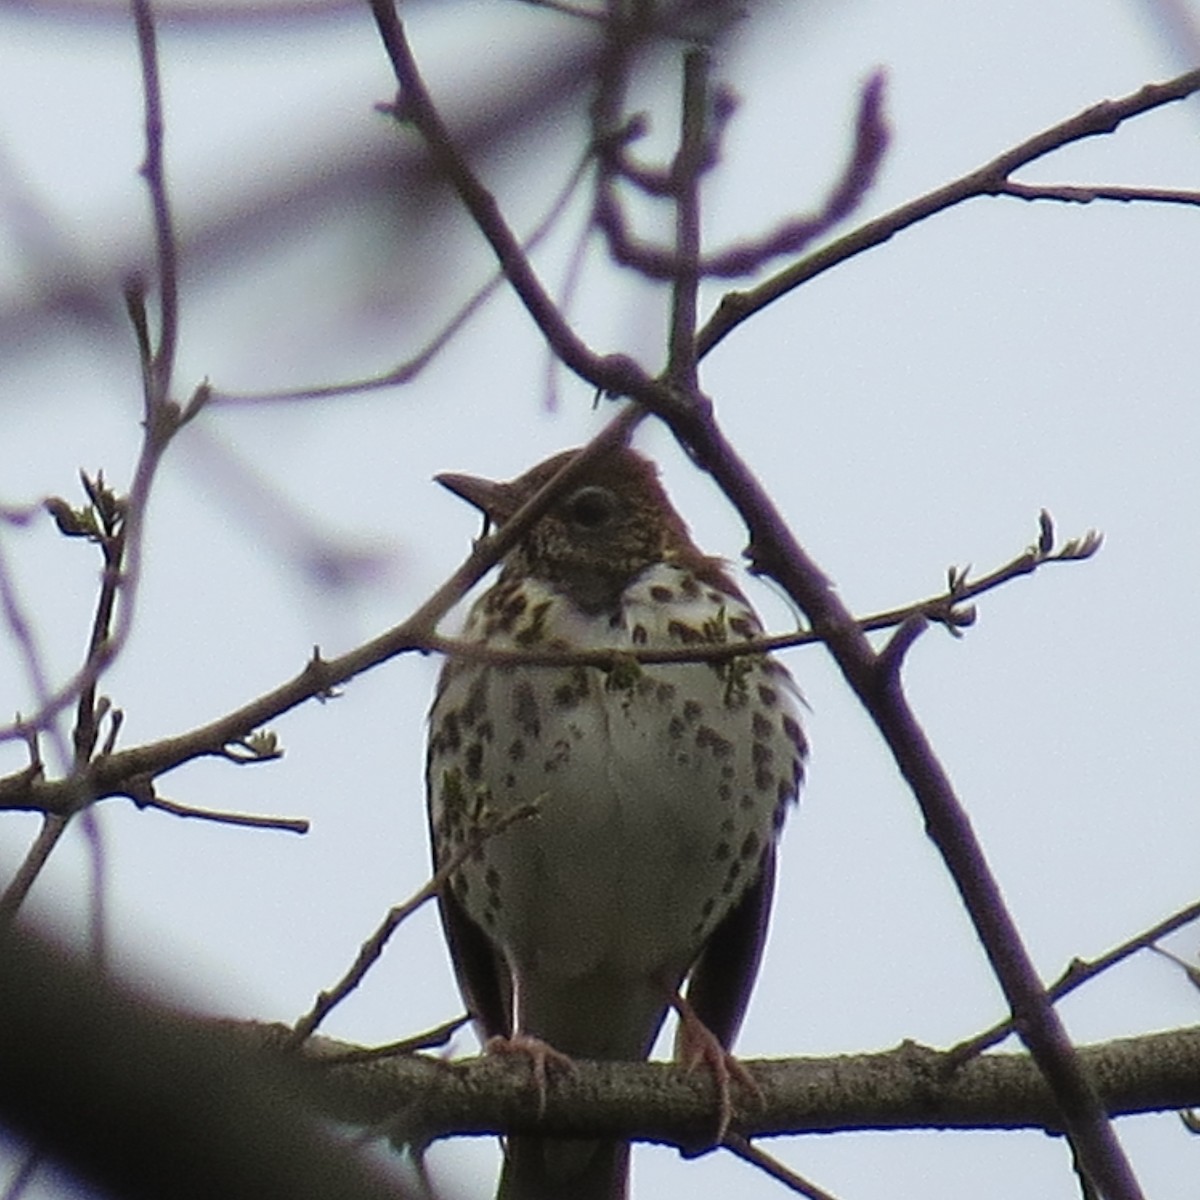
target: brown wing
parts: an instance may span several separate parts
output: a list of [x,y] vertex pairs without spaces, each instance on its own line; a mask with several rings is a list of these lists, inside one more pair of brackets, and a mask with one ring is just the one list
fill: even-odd
[[511,981],[506,964],[484,933],[466,913],[447,885],[438,896],[439,910],[459,989],[480,1034],[485,1039],[498,1036],[508,1037],[512,1035],[512,1013]]
[[716,928],[710,937],[690,977],[687,996],[697,1016],[726,1049],[730,1049],[740,1028],[757,974],[763,951],[773,895],[775,876],[775,847],[773,843],[765,853],[757,880]]

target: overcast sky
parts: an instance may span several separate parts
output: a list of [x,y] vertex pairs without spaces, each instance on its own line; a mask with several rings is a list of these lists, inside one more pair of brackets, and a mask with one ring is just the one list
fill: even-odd
[[[1107,542],[1091,563],[1050,567],[985,598],[966,638],[931,630],[911,653],[906,677],[916,708],[962,795],[1040,970],[1054,978],[1073,956],[1093,957],[1200,895],[1195,679],[1200,678],[1197,370],[1200,219],[1195,208],[1137,205],[1070,206],[990,198],[933,218],[816,280],[734,332],[704,364],[703,382],[725,427],[850,606],[864,613],[936,593],[951,563],[988,571],[1032,542],[1043,505],[1067,537],[1098,526]],[[316,403],[232,405],[209,412],[171,448],[153,497],[137,631],[104,688],[127,714],[120,744],[130,746],[209,720],[296,673],[316,643],[332,655],[404,618],[461,559],[479,528],[474,513],[429,480],[440,469],[507,477],[600,428],[588,389],[565,374],[547,403],[545,351],[525,313],[507,296],[493,303],[413,385]],[[184,264],[179,396],[203,379],[239,395],[382,372],[416,349],[488,274],[488,253],[461,219],[375,198],[278,212],[288,234],[222,256],[211,223],[237,196],[376,161],[405,139],[373,106],[392,97],[392,77],[365,10],[279,28],[163,34],[170,177],[183,229],[210,237]],[[438,664],[412,655],[276,722],[287,755],[274,765],[194,764],[166,778],[162,790],[180,803],[311,818],[307,838],[184,822],[108,800],[102,811],[110,932],[117,957],[206,1011],[291,1021],[342,972],[385,910],[427,876],[422,777],[424,716]],[[858,89],[873,68],[884,67],[893,144],[860,221],[937,186],[1076,111],[1194,65],[1168,7],[1130,0],[778,4],[755,9],[718,65],[742,101],[705,199],[713,246],[816,205],[843,162]],[[118,309],[122,268],[148,257],[136,56],[126,22],[39,17],[0,7],[0,505],[76,495],[81,466],[127,487],[139,439],[137,361]],[[865,1052],[912,1039],[947,1046],[1002,1017],[1002,1000],[910,796],[827,656],[813,648],[787,654],[811,706],[811,782],[785,833],[774,933],[738,1050],[747,1057]],[[1042,1135],[887,1135],[797,1139],[768,1147],[844,1200],[906,1196],[1070,1199],[1077,1191],[1064,1146]],[[509,70],[562,55],[578,31],[557,15],[496,0],[412,7],[413,46],[451,112],[462,115]],[[365,987],[329,1020],[327,1032],[359,1043],[390,1041],[443,1021],[460,1009],[432,910],[406,925]],[[1200,188],[1200,109],[1193,99],[1042,161],[1019,179]],[[99,570],[94,549],[59,537],[46,521],[0,536],[56,681],[80,662]],[[1086,1043],[1198,1021],[1197,994],[1164,959],[1144,955],[1077,993],[1061,1007],[1073,1037]],[[621,277],[593,254],[573,310],[590,345],[661,366],[664,294]],[[581,128],[577,105],[482,165],[519,230],[531,229],[571,170]],[[1148,1196],[1194,1198],[1200,1145],[1171,1114],[1119,1123]],[[686,1164],[664,1149],[635,1156],[635,1195],[779,1196],[779,1187],[730,1157]],[[704,548],[737,560],[745,540],[737,519],[657,428],[640,434]],[[70,931],[85,927],[88,855],[78,837],[58,851],[29,908]],[[94,322],[37,316],[37,292],[57,271],[101,279],[112,307]],[[434,1161],[468,1198],[488,1196],[496,1149],[481,1141],[438,1148]],[[537,261],[558,289],[579,225],[578,203]],[[0,879],[21,860],[37,822],[8,814],[0,824]],[[15,657],[0,648],[4,713],[35,707]],[[646,89],[654,127],[643,154],[670,147],[672,91]],[[338,556],[368,568],[350,587],[319,586],[314,565]],[[789,627],[787,605],[754,585],[773,627]],[[0,771],[22,765],[17,748],[0,745]],[[1200,930],[1169,943],[1194,958]]]

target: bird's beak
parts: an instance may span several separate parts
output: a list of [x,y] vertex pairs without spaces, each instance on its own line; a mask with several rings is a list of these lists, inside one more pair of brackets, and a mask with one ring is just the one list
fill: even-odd
[[435,476],[435,481],[478,509],[492,522],[500,524],[512,514],[514,507],[509,484],[464,474],[444,473]]

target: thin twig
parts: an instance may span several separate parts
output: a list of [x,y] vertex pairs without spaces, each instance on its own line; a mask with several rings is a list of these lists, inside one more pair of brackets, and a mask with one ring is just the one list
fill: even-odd
[[[430,651],[496,666],[591,666],[609,670],[619,661],[645,665],[720,661],[821,642],[818,632],[804,630],[735,642],[684,647],[631,647],[615,651],[513,651],[429,632],[528,524],[528,517],[506,523],[507,541],[497,541],[498,534],[479,544],[465,564],[428,603],[401,624],[337,659],[315,660],[294,679],[202,728],[98,758],[89,770],[88,793],[93,799],[127,795],[141,777],[154,777],[198,757],[219,756],[246,765],[269,760],[261,748],[248,755],[231,753],[228,746],[244,744],[246,732],[402,653]],[[1100,545],[1100,535],[1090,532],[1054,550],[1052,530],[1050,540],[1030,547],[1006,564],[973,581],[957,568],[950,571],[950,587],[939,595],[857,619],[858,628],[868,632],[895,627],[918,615],[953,630],[973,623],[975,613],[963,603],[1050,563],[1076,562],[1091,556]],[[40,771],[27,768],[0,779],[0,810],[73,811],[78,802],[78,787],[69,781],[45,782]],[[628,420],[602,434],[609,442],[624,435]],[[0,735],[28,732],[27,721]],[[567,481],[551,485],[557,493]]]
[[49,856],[61,839],[67,828],[69,816],[50,813],[45,815],[39,833],[0,899],[0,928],[14,917],[37,879]]
[[311,822],[303,818],[292,818],[236,813],[207,809],[175,802],[155,794],[130,796],[138,808],[157,810],[181,818],[197,819],[220,824],[301,834],[308,834]]
[[417,1052],[447,1045],[452,1036],[471,1021],[469,1014],[463,1014],[424,1032],[384,1045],[328,1052],[323,1049],[319,1060],[321,1065],[343,1065],[411,1055]]
[[685,396],[699,391],[695,345],[701,240],[700,185],[707,155],[708,128],[710,53],[707,47],[698,46],[684,51],[680,142],[671,173],[675,203],[675,241],[673,257],[675,269],[672,279],[667,379]]
[[1001,195],[1009,189],[1009,176],[1019,168],[1069,144],[1115,131],[1125,120],[1187,97],[1200,89],[1200,68],[1161,84],[1148,85],[1119,100],[1102,102],[1037,134],[962,177],[865,224],[773,276],[750,291],[728,293],[699,334],[699,355],[704,356],[746,319],[804,283],[865,250],[880,245],[900,231],[974,196]]
[[1024,184],[1009,180],[1005,183],[999,194],[1030,201],[1045,200],[1084,204],[1100,201],[1160,203],[1200,207],[1200,192],[1195,190],[1101,185],[1076,185]]
[[[789,219],[762,236],[743,240],[722,251],[697,256],[696,269],[700,278],[731,278],[753,274],[772,259],[801,252],[840,223],[860,205],[877,176],[889,138],[882,110],[884,76],[877,71],[861,89],[854,146],[845,168],[819,208],[810,215]],[[595,218],[606,236],[613,259],[651,278],[674,279],[682,267],[675,254],[632,236],[615,190],[610,187],[601,195]],[[627,178],[635,177],[645,190],[661,193],[666,186],[623,165],[619,174]]]
[[[508,276],[499,268],[487,282],[474,292],[421,350],[383,374],[337,383],[253,393],[235,393],[212,389],[209,403],[215,406],[245,406],[319,399],[356,394],[407,384],[417,377],[452,339],[505,283]],[[590,151],[582,157],[534,230],[522,243],[522,249],[529,255],[552,232],[585,176],[593,158]]]
[[792,1170],[775,1157],[767,1153],[741,1134],[729,1133],[722,1144],[739,1157],[757,1167],[792,1191],[811,1200],[838,1200],[835,1196]]
[[154,407],[165,402],[169,395],[178,338],[178,258],[169,194],[165,183],[164,146],[164,126],[156,31],[151,0],[131,0],[141,66],[144,109],[145,156],[141,170],[150,195],[157,256],[157,282],[159,294],[159,317],[158,343],[151,364],[151,394],[146,397],[146,418],[154,418]]
[[[1057,1002],[1087,982],[1143,949],[1154,949],[1154,943],[1171,933],[1200,918],[1200,902],[1196,902],[1180,910],[1093,960],[1074,959],[1055,982],[1046,989],[1051,1001]],[[1013,1022],[1010,1018],[973,1037],[958,1044],[947,1051],[947,1067],[951,1071],[1000,1042],[1015,1031]]]
[[639,365],[626,355],[599,355],[593,352],[569,325],[538,278],[493,197],[473,173],[456,146],[423,81],[392,0],[368,0],[400,89],[395,111],[397,118],[410,123],[420,132],[438,169],[443,173],[493,249],[507,279],[540,330],[565,365],[588,382],[614,395],[637,396],[655,386]]
[[496,836],[517,822],[535,817],[540,807],[533,802],[511,810],[502,815],[486,819],[470,830],[464,843],[432,876],[426,884],[404,902],[390,909],[378,927],[364,943],[350,968],[332,989],[319,993],[311,1009],[297,1021],[285,1043],[287,1049],[296,1049],[314,1033],[326,1016],[359,985],[374,962],[378,960],[395,930],[415,911],[436,896],[451,875],[489,839]]

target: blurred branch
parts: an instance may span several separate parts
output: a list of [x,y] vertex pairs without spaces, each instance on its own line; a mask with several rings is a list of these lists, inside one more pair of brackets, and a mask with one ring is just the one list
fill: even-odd
[[168,1010],[29,936],[0,933],[0,1117],[7,1128],[107,1195],[133,1200],[259,1200],[269,1196],[294,1200],[400,1200],[409,1194],[398,1182],[387,1180],[318,1118],[314,1081],[275,1054],[269,1059],[228,1030]]
[[507,279],[543,335],[564,364],[589,383],[613,395],[638,397],[655,385],[634,361],[624,354],[600,355],[593,352],[569,325],[542,284],[493,197],[474,174],[439,113],[422,78],[392,0],[368,0],[400,89],[393,111],[397,120],[411,125],[422,135],[437,170],[446,178],[492,248]]
[[[240,30],[263,26],[268,32],[277,33],[282,25],[300,26],[353,18],[361,14],[362,0],[207,0],[158,0],[158,24],[174,28],[207,30],[225,27]],[[0,14],[56,22],[69,22],[75,27],[84,22],[105,26],[120,26],[128,20],[130,0],[0,0]]]
[[[698,274],[705,278],[727,278],[753,274],[772,259],[799,253],[830,231],[860,206],[877,175],[890,136],[882,112],[884,73],[875,72],[861,89],[854,142],[844,170],[820,208],[811,215],[789,219],[760,237],[744,240],[723,251],[697,256]],[[681,268],[675,252],[666,251],[632,237],[613,186],[600,190],[595,219],[607,237],[612,258],[650,278],[674,279]],[[710,160],[715,160],[716,148],[710,149]],[[620,174],[630,176],[628,168],[622,168]]]
[[[542,1117],[526,1064],[490,1056],[452,1063],[419,1055],[363,1059],[356,1048],[316,1038],[298,1056],[285,1051],[287,1029],[189,1018],[170,1011],[25,936],[0,936],[0,1115],[8,1127],[111,1195],[148,1200],[287,1196],[291,1200],[402,1196],[399,1185],[382,1181],[341,1137],[326,1132],[315,1113],[420,1143],[434,1137],[516,1130],[568,1135],[629,1135],[695,1149],[712,1130],[711,1082],[671,1064],[578,1063],[576,1071],[550,1078]],[[876,1129],[1041,1129],[1058,1133],[1056,1103],[1027,1054],[987,1054],[947,1074],[945,1054],[907,1042],[889,1053],[747,1062],[765,1101],[739,1114],[735,1129],[744,1137]],[[1200,1104],[1200,1027],[1080,1048],[1081,1060],[1111,1114],[1169,1111]]]
[[[244,406],[261,403],[328,398],[406,384],[418,375],[506,282],[507,277],[501,268],[471,296],[421,350],[385,373],[351,381],[270,392],[238,394],[212,390],[211,404]],[[592,163],[590,153],[583,156],[535,229],[521,245],[526,256],[550,234]]]
[[1128,119],[1182,99],[1200,90],[1200,68],[1161,84],[1148,85],[1119,100],[1102,102],[1032,137],[966,175],[859,227],[782,271],[749,291],[728,293],[699,334],[699,351],[702,358],[743,321],[804,283],[860,253],[889,240],[894,234],[974,196],[1018,195],[1008,178],[1014,171],[1062,147],[1091,137],[1110,134]]

